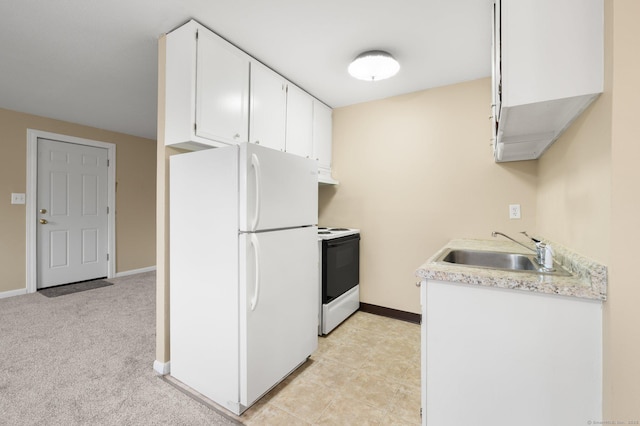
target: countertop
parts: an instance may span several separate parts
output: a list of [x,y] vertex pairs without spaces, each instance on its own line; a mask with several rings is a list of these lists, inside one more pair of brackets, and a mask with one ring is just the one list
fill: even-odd
[[602,301],[606,300],[607,280],[607,268],[560,245],[542,238],[543,241],[551,245],[555,251],[554,260],[573,275],[569,277],[563,276],[532,274],[494,269],[463,266],[435,261],[444,250],[451,248],[529,254],[533,253],[508,240],[488,240],[458,239],[452,240],[423,264],[416,270],[416,275],[422,279],[446,281],[485,286],[575,297]]

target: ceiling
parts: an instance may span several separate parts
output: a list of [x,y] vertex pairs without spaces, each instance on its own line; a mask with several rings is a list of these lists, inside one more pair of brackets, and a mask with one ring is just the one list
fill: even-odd
[[[0,107],[119,132],[155,139],[157,100],[157,37],[194,18],[331,106],[338,107],[489,76],[491,34],[490,7],[492,0],[327,0],[313,2],[309,0],[41,0],[39,1],[0,1]],[[346,72],[347,65],[358,53],[373,49],[387,50],[399,60],[402,68],[395,78],[376,82],[354,80]]]

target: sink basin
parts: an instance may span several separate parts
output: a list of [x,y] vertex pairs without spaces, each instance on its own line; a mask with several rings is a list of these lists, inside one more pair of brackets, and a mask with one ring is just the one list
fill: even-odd
[[558,266],[552,271],[547,271],[540,267],[535,260],[534,256],[516,253],[511,253],[487,251],[459,249],[448,249],[435,261],[464,266],[486,268],[528,273],[554,275],[570,276],[570,274]]

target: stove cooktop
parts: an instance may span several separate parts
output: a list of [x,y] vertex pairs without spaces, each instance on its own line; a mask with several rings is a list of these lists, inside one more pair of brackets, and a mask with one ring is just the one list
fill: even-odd
[[351,228],[326,227],[325,227],[318,227],[318,239],[328,239],[337,238],[349,235],[357,234],[361,231],[359,229]]

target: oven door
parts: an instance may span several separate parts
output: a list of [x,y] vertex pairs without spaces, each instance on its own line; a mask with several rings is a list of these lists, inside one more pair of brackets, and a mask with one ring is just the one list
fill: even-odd
[[357,234],[334,239],[323,240],[322,247],[322,303],[325,304],[340,296],[352,288],[359,284],[359,246],[360,236]]

